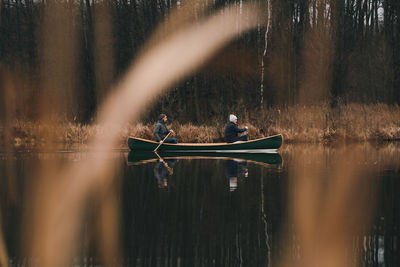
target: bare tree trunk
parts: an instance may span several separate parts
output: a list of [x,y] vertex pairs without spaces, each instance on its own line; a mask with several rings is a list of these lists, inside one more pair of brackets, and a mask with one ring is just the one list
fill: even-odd
[[271,8],[272,10],[271,4],[271,0],[267,0],[267,11],[268,9],[267,16],[267,21],[266,30],[264,38],[265,43],[264,45],[264,49],[261,62],[261,77],[260,96],[260,106],[263,107],[264,105],[264,90],[265,70],[265,66],[264,61],[267,54],[268,45],[269,31],[269,30],[271,26]]

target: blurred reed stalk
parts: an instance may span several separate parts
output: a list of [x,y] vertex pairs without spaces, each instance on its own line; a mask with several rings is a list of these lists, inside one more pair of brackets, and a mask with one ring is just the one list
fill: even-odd
[[[4,146],[5,152],[8,154],[13,152],[14,148],[9,141],[12,137],[12,128],[8,126],[14,121],[16,116],[16,102],[13,80],[10,72],[0,64],[0,110],[0,128],[3,128],[3,140]],[[15,181],[16,177],[14,161],[10,160],[5,163],[5,181],[6,189],[5,194],[10,206],[17,202],[16,188]],[[8,254],[3,235],[2,220],[2,211],[0,208],[0,266],[8,266]]]
[[[286,254],[280,261],[278,265],[283,267],[294,266],[314,267],[357,266],[353,261],[349,260],[349,254],[352,250],[352,240],[355,235],[362,234],[366,229],[360,229],[360,225],[368,225],[373,213],[375,201],[368,199],[370,191],[368,184],[368,176],[372,174],[369,165],[365,166],[365,154],[352,150],[338,149],[324,159],[324,154],[319,151],[297,150],[294,162],[289,171],[290,180],[288,232],[290,237],[284,241],[288,248]],[[333,17],[329,30],[322,23],[307,29],[303,46],[303,70],[300,91],[297,102],[301,105],[316,103],[320,103],[327,98],[328,88],[332,83],[335,45],[335,34],[338,22]],[[328,122],[329,114],[325,113],[325,127],[319,128],[337,130],[337,125],[333,122]],[[322,8],[317,12],[326,12]],[[316,123],[313,119],[308,123]],[[323,1],[317,1],[319,6]],[[362,255],[355,255],[356,259]],[[305,129],[310,127],[305,125]]]
[[[111,266],[115,258],[120,258],[118,244],[115,240],[119,237],[116,223],[119,217],[117,205],[112,196],[116,188],[113,184],[113,180],[109,178],[109,183],[88,188],[85,192],[80,191],[78,178],[85,180],[88,175],[82,172],[80,177],[75,177],[74,173],[79,172],[79,166],[68,166],[64,163],[55,159],[51,159],[38,167],[35,175],[37,180],[27,202],[25,224],[23,231],[26,239],[24,250],[30,259],[37,258],[40,266],[61,266],[72,264],[72,257],[79,246],[76,242],[79,238],[82,230],[81,220],[90,209],[92,201],[101,203],[94,213],[98,220],[94,220],[97,227],[93,227],[101,245],[96,246],[97,253],[107,266]],[[46,140],[44,145],[46,149],[54,150],[58,137],[54,132],[58,122],[56,118],[68,113],[73,115],[79,95],[74,95],[76,84],[77,54],[77,30],[75,20],[77,10],[75,6],[68,2],[49,1],[44,4],[44,19],[40,42],[41,68],[41,81],[43,92],[40,98],[39,109],[39,121],[52,127],[52,131],[43,132],[39,138]],[[101,31],[105,27],[99,26],[96,30],[96,36],[100,39],[107,30]],[[104,61],[101,57],[98,62],[100,72],[108,71],[104,67]],[[103,14],[100,10],[96,22],[100,23]],[[106,169],[102,175],[112,176]],[[104,52],[103,47],[98,47],[97,51]],[[68,169],[74,169],[73,173],[68,173]],[[105,43],[98,40],[99,46]],[[107,77],[103,72],[101,77]],[[104,199],[109,201],[104,204]]]
[[[305,149],[296,149],[296,159],[291,167],[289,211],[288,239],[283,241],[287,244],[288,252],[279,266],[303,266],[314,267],[357,266],[352,255],[357,254],[354,250],[352,241],[354,237],[367,233],[374,208],[375,199],[370,198],[375,195],[375,188],[370,186],[372,174],[370,167],[372,164],[366,162],[365,153],[355,150],[348,154],[349,149],[337,149],[328,154],[317,150],[309,151]],[[355,255],[356,260],[362,255]]]
[[95,63],[96,91],[97,101],[98,107],[105,100],[106,96],[107,89],[111,86],[114,78],[112,75],[114,72],[113,43],[113,37],[111,19],[111,6],[109,0],[98,3],[94,8],[94,27]]
[[[104,135],[96,135],[90,142],[91,147],[101,151],[90,153],[88,158],[78,163],[69,165],[54,162],[49,166],[43,166],[37,176],[41,178],[37,183],[37,187],[28,202],[27,215],[25,228],[26,236],[31,233],[26,246],[28,257],[38,259],[40,266],[62,266],[70,264],[76,249],[83,218],[89,198],[100,200],[105,196],[101,192],[109,192],[115,177],[115,165],[108,159],[108,154],[117,142],[121,127],[129,121],[138,119],[140,114],[158,94],[185,76],[190,74],[233,38],[243,32],[257,25],[260,14],[252,5],[245,4],[242,9],[254,15],[244,22],[239,31],[236,26],[237,15],[235,9],[229,6],[217,13],[194,24],[187,24],[163,37],[161,42],[151,43],[144,51],[107,98],[99,110],[97,123],[109,131]],[[110,197],[112,201],[103,202],[99,215],[102,244],[99,254],[103,256],[105,264],[112,264],[114,259],[121,259],[118,235],[118,207],[114,197]],[[46,25],[51,28],[54,24],[54,30],[57,34],[61,30],[56,26],[63,23],[63,15],[54,16],[49,8],[49,17],[55,20],[49,19]],[[60,63],[70,71],[75,62],[68,58],[60,57]],[[51,85],[54,78],[57,82],[62,81],[64,77],[51,77],[46,74],[45,83],[49,80]],[[179,10],[168,19],[166,23],[179,19],[180,14]],[[43,42],[56,37],[55,42],[61,42],[62,36],[52,37],[45,35]],[[184,4],[188,6],[196,2],[205,4],[209,1],[188,1]],[[45,58],[49,60],[52,56],[50,50],[45,52]],[[42,110],[46,112],[48,106]],[[59,100],[51,104],[57,104]]]
[[6,248],[5,243],[3,236],[2,226],[2,222],[1,209],[0,211],[0,266],[8,266],[8,256]]
[[[43,25],[40,30],[39,49],[39,53],[41,61],[40,72],[40,82],[42,89],[39,99],[38,107],[39,115],[38,119],[43,122],[54,123],[53,119],[58,116],[61,117],[74,111],[76,107],[78,96],[74,94],[76,85],[76,81],[78,73],[76,73],[78,59],[77,50],[78,45],[77,34],[77,26],[74,21],[77,15],[77,9],[71,2],[50,0],[43,4]],[[54,139],[53,135],[44,137]]]

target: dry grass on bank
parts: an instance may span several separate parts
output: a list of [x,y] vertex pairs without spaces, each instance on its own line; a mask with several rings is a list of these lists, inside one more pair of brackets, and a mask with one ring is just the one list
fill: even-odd
[[[282,133],[285,142],[326,143],[342,141],[400,140],[400,107],[381,104],[370,105],[348,104],[331,109],[325,106],[292,106],[281,109],[273,108],[259,112],[249,112],[243,116],[245,122],[241,122],[241,126],[247,125],[249,135],[251,139]],[[79,145],[86,144],[90,138],[98,134],[106,134],[107,130],[98,125],[85,125],[66,122],[56,122],[47,124],[35,122],[15,121],[10,129],[0,128],[0,138],[2,145],[12,143],[17,147],[38,147],[52,140],[53,143],[70,145],[75,144]],[[175,121],[170,127],[176,131],[176,137],[182,142],[218,142],[223,141],[224,129],[224,123],[220,122],[218,127],[214,122],[209,125],[179,124]],[[134,136],[153,140],[153,125],[139,123],[134,125],[129,124],[121,129],[119,141],[121,147],[126,147],[127,136]]]
[[277,116],[270,121],[269,133],[282,133],[286,141],[301,142],[326,143],[343,140],[350,141],[391,140],[400,140],[400,109],[398,105],[391,106],[384,104],[365,105],[357,104],[350,104],[346,105],[341,105],[336,108],[329,108],[325,106],[293,106],[281,111]]

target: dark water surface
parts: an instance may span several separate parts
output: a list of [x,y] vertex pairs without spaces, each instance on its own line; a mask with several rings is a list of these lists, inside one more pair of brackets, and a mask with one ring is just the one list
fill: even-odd
[[[400,212],[400,148],[398,144],[374,145],[368,144],[336,148],[319,146],[286,146],[278,154],[265,157],[228,157],[212,158],[206,155],[190,157],[160,155],[164,163],[157,156],[144,158],[144,163],[126,152],[114,152],[109,159],[116,159],[118,163],[117,173],[114,178],[118,183],[118,197],[121,217],[120,226],[123,259],[118,261],[124,266],[277,266],[287,258],[295,262],[302,259],[304,249],[291,219],[290,201],[292,192],[301,189],[296,183],[296,160],[307,159],[299,163],[307,170],[315,167],[327,193],[334,182],[332,174],[336,154],[345,151],[361,156],[353,158],[355,167],[362,169],[369,168],[366,176],[362,178],[363,188],[369,188],[363,199],[366,211],[373,207],[372,220],[357,220],[356,232],[349,231],[347,238],[351,244],[346,251],[348,266],[400,266],[399,240]],[[25,200],[36,178],[37,165],[56,159],[66,162],[78,162],[87,157],[87,152],[55,153],[0,153],[0,211],[1,227],[9,259],[10,266],[29,266],[32,260],[24,257],[21,251],[25,238],[21,231]],[[102,264],[101,258],[96,251],[97,241],[91,230],[93,221],[88,214],[82,233],[76,257],[71,266],[98,266]],[[356,189],[347,201],[357,201],[359,197]],[[348,220],[345,216],[338,219],[339,224]]]

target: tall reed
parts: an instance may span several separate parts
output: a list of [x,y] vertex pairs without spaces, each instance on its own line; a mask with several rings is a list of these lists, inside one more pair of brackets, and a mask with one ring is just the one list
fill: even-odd
[[290,224],[286,230],[289,234],[284,236],[297,237],[284,240],[289,248],[299,248],[300,258],[293,258],[293,252],[288,249],[287,254],[279,264],[279,266],[319,266],[323,267],[344,266],[354,266],[354,262],[349,259],[358,259],[362,256],[353,251],[353,236],[367,234],[366,225],[370,225],[371,216],[373,213],[375,200],[370,198],[377,193],[371,187],[373,172],[370,168],[374,164],[365,164],[365,154],[357,147],[353,149],[346,147],[336,149],[329,152],[318,150],[303,149],[298,147],[295,152],[296,157],[290,170],[289,217]]
[[[258,10],[254,7],[246,4],[241,8],[252,15],[247,21],[242,23],[242,29],[237,29],[235,25],[237,17],[236,10],[230,6],[213,15],[193,24],[186,24],[179,28],[166,35],[163,29],[156,33],[155,38],[156,42],[150,43],[128,71],[125,76],[114,89],[112,95],[108,96],[99,109],[97,123],[107,132],[93,136],[89,142],[90,147],[101,150],[101,152],[93,153],[85,160],[77,164],[65,165],[55,162],[41,167],[37,176],[42,178],[37,182],[37,187],[28,202],[25,233],[31,233],[25,249],[29,257],[38,259],[41,266],[64,266],[70,263],[75,251],[83,216],[87,207],[88,200],[93,198],[99,201],[104,198],[104,192],[113,195],[109,191],[113,182],[115,166],[108,159],[107,155],[118,142],[121,127],[129,121],[136,121],[143,109],[147,107],[154,97],[183,77],[191,73],[225,44],[240,33],[257,25]],[[119,214],[116,201],[105,202],[98,214],[101,223],[100,234],[103,238],[99,254],[103,256],[105,265],[110,266],[115,264],[114,259],[121,259],[119,246],[117,226]],[[202,2],[206,7],[207,1],[187,1],[183,4],[186,9],[196,2]],[[177,12],[172,14],[178,19],[181,13]],[[167,21],[175,21],[174,16]],[[48,26],[52,27],[50,18]],[[66,60],[63,56],[59,61]],[[68,61],[70,65],[74,61]],[[54,23],[55,27],[60,24]]]

